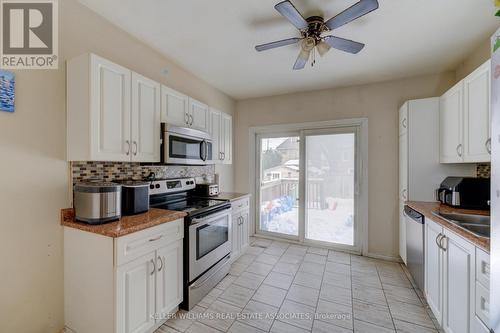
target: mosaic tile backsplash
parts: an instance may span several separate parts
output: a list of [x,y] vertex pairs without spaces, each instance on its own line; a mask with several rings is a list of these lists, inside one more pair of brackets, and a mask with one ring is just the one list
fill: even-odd
[[476,173],[478,178],[490,178],[491,174],[491,164],[489,163],[479,163],[481,164],[477,164],[477,171]]
[[113,181],[133,179],[136,180],[141,180],[148,176],[151,172],[155,173],[157,179],[173,178],[192,177],[196,178],[197,180],[204,179],[209,181],[213,181],[215,170],[215,165],[201,166],[173,166],[141,165],[140,163],[120,162],[71,162],[71,171],[73,184],[80,182],[91,181]]

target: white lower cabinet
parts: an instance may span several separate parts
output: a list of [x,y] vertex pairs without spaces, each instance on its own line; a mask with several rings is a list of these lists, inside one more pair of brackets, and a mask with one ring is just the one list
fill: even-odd
[[443,322],[442,326],[445,332],[454,333],[470,333],[472,328],[471,321],[474,317],[474,308],[475,292],[474,288],[475,284],[475,247],[463,238],[445,229],[442,241],[444,259],[443,262],[444,272],[443,287],[444,303]]
[[183,218],[175,221],[116,238],[112,238],[67,227],[64,228],[64,256],[65,324],[70,330],[81,333],[152,333],[168,319],[168,314],[176,312],[179,304],[183,301]]
[[445,332],[452,333],[464,333],[485,332],[484,319],[487,315],[488,301],[480,296],[481,291],[485,296],[484,287],[478,280],[478,274],[476,273],[479,269],[476,262],[477,251],[484,252],[476,247],[464,238],[444,228],[430,219],[426,219],[425,246],[425,295],[430,308]]
[[231,254],[232,260],[236,260],[240,256],[242,252],[249,244],[249,198],[248,197],[232,202],[232,252]]
[[155,262],[155,254],[154,252],[132,261],[117,268],[116,276],[117,302],[117,315],[116,322],[117,332],[130,333],[147,332],[155,326],[155,297],[156,293],[155,282],[156,275]]

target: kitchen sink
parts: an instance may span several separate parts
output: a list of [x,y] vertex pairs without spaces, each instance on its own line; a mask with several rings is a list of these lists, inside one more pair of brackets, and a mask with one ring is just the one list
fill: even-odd
[[472,214],[452,213],[437,212],[433,212],[433,214],[442,218],[463,228],[480,237],[490,238],[490,216]]

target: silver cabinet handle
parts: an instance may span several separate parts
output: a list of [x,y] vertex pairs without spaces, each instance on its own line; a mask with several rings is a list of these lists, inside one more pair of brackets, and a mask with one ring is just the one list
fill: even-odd
[[222,159],[225,160],[225,152],[222,152]]
[[156,270],[156,266],[154,260],[152,259],[149,261],[151,262],[153,266],[153,270],[151,271],[150,275],[153,275],[154,274]]
[[407,126],[407,120],[405,117],[402,122],[403,129],[404,127],[406,130]]
[[130,146],[130,142],[131,141],[127,140],[125,142],[127,146],[126,153],[127,156],[130,155],[131,145]]
[[186,111],[185,116],[185,122],[188,126],[189,124],[189,115]]
[[485,146],[488,153],[489,154],[491,155],[491,138],[490,138],[486,141]]
[[190,127],[192,125],[194,120],[192,115],[190,113],[189,118],[190,119],[189,123]]
[[486,275],[490,275],[490,266],[487,262],[483,261],[481,261],[481,269],[482,273]]
[[162,238],[163,236],[164,235],[160,235],[154,238],[149,239],[149,242],[154,242]]
[[460,157],[462,157],[462,146],[463,148],[462,144],[458,144],[460,145],[457,145],[456,152],[457,150],[457,155]]
[[137,156],[138,150],[138,145],[137,141],[133,141],[133,147],[135,147],[135,151],[134,149],[133,152],[134,156]]
[[158,268],[158,272],[162,272],[161,271],[163,268],[163,264],[164,266],[162,258],[159,256],[157,257],[160,262],[161,266]]
[[435,241],[436,241],[437,246],[441,249],[442,249],[440,241],[440,238],[442,235],[440,232],[437,236]]
[[403,189],[401,193],[402,194],[402,198],[405,200],[407,200],[407,189]]
[[439,242],[441,249],[446,252],[447,248],[442,244],[444,244],[443,241],[448,238],[444,235],[443,234]]

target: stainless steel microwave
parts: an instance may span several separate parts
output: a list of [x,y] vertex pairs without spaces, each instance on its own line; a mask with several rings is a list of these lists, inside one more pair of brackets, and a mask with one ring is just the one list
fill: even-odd
[[161,152],[162,158],[162,163],[168,164],[187,165],[203,165],[214,164],[213,155],[213,144],[211,136],[205,132],[189,128],[179,127],[163,123],[162,124],[162,148]]

